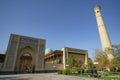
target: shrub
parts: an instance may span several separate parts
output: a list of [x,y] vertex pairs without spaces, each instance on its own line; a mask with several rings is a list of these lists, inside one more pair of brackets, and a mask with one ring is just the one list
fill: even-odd
[[71,70],[72,73],[78,73],[76,74],[80,73],[78,74],[83,73],[84,73],[84,70],[82,68],[78,67],[73,67]]
[[57,74],[62,74],[62,70],[61,70],[57,72],[59,73]]
[[69,75],[71,73],[70,68],[67,68],[63,70],[62,73],[62,74]]

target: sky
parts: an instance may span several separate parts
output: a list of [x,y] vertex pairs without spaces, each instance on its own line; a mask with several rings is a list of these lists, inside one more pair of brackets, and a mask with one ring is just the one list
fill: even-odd
[[53,50],[59,50],[64,47],[70,47],[75,48],[88,50],[89,57],[93,58],[94,53],[96,48],[101,49],[101,45],[95,15],[93,10],[96,5],[100,5],[102,13],[109,36],[112,44],[115,45],[120,44],[120,8],[120,4],[119,6],[120,0],[0,0],[0,53],[4,53],[7,49],[9,38],[11,33],[14,34],[28,36],[36,38],[39,38],[46,39],[46,48],[50,48]]

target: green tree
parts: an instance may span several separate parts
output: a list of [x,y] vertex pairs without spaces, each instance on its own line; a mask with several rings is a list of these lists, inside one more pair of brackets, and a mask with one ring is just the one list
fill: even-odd
[[98,62],[98,65],[96,65],[97,69],[109,68],[110,63],[107,57],[107,56],[106,52],[104,52],[98,49],[96,49],[95,52],[95,60],[94,58],[95,62]]
[[113,45],[114,56],[117,58],[120,58],[120,45]]
[[76,58],[74,55],[69,55],[68,63],[70,68],[75,67],[76,67],[77,63]]
[[88,66],[87,64],[88,68],[89,69],[93,69],[95,67],[91,58],[88,57]]
[[112,66],[111,69],[113,69],[120,70],[120,45],[113,45],[113,49],[114,53],[113,56],[114,54],[114,58],[112,62]]
[[[96,60],[99,64],[97,66],[98,69],[106,68],[109,69],[114,70],[112,69],[120,70],[120,45],[115,45],[111,48],[113,49],[107,48],[106,48],[105,52],[100,51],[102,50],[96,49],[95,52],[95,62]],[[110,55],[109,54],[113,56],[113,58],[108,56]]]
[[81,67],[82,67],[83,63],[83,61],[79,58],[78,57],[76,66]]

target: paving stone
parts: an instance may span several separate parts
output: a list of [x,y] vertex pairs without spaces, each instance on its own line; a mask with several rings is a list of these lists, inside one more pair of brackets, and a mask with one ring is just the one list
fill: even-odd
[[74,76],[62,75],[55,73],[42,73],[36,74],[37,73],[33,74],[23,74],[9,75],[0,75],[0,80],[97,80],[99,79],[91,78],[83,78],[76,76]]

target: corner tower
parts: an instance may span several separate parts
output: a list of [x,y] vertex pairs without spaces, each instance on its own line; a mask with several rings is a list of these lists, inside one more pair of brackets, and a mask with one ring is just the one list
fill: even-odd
[[110,40],[107,32],[106,27],[104,23],[104,21],[102,17],[101,11],[101,7],[100,6],[96,6],[94,9],[95,14],[98,27],[99,34],[102,46],[103,51],[105,51],[106,48],[112,48]]

